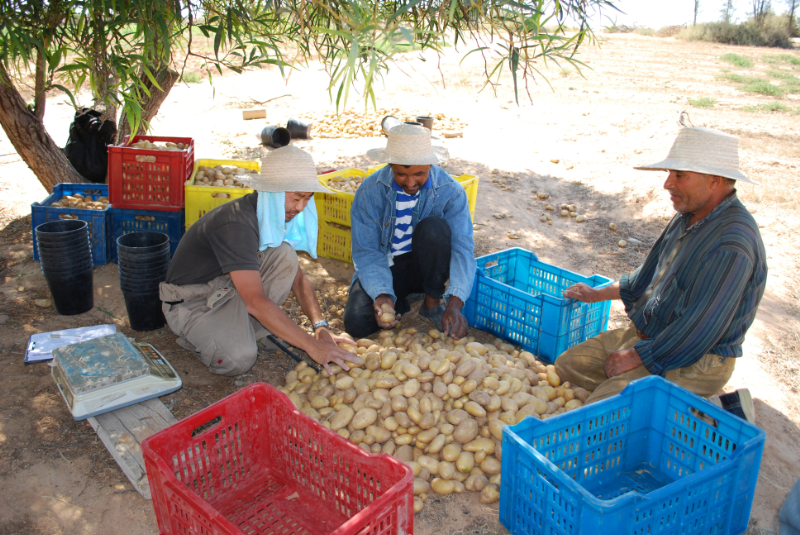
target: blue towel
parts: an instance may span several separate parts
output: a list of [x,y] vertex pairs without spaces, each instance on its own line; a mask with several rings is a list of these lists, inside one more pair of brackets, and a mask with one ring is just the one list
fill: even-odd
[[284,241],[288,243],[297,251],[307,251],[315,260],[317,257],[318,225],[318,216],[314,199],[310,200],[304,210],[287,223],[285,219],[285,193],[259,192],[258,197],[257,215],[259,228],[259,251],[272,247],[277,247]]

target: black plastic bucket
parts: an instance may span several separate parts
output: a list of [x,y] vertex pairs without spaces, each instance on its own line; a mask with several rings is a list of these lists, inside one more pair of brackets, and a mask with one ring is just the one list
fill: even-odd
[[84,232],[88,239],[88,222],[79,220],[57,220],[44,223],[36,227],[35,232],[37,240],[48,243],[58,243],[66,239],[84,235]]
[[124,265],[133,264],[140,265],[138,264],[168,263],[170,258],[170,250],[167,248],[166,250],[154,253],[144,254],[132,254],[126,253],[118,254],[118,262],[121,261]]
[[132,232],[119,237],[117,241],[118,254],[150,254],[160,252],[165,249],[169,250],[169,236],[163,233],[150,231]]
[[80,240],[76,242],[64,245],[54,246],[37,243],[37,247],[40,255],[50,259],[57,258],[66,258],[87,256],[91,257],[91,248],[88,240]]
[[312,122],[296,119],[289,119],[287,123],[287,130],[289,131],[291,139],[310,139],[311,135],[310,134],[313,124]]
[[158,329],[165,325],[166,321],[163,314],[162,303],[157,293],[154,295],[147,295],[141,296],[133,294],[124,293],[124,297],[130,325],[133,330],[140,331],[150,331]]
[[290,131],[286,128],[278,126],[271,126],[263,127],[261,134],[261,139],[263,144],[271,147],[278,148],[289,145],[292,137]]
[[47,281],[56,311],[61,315],[67,316],[80,314],[91,310],[94,304],[93,277],[93,267],[86,270],[74,272],[63,276],[44,273]]
[[55,273],[66,272],[73,273],[78,271],[82,271],[93,266],[91,258],[87,260],[83,260],[79,262],[67,261],[57,262],[59,261],[47,261],[45,260],[41,261],[41,268],[44,273],[57,274]]
[[414,121],[405,121],[404,124],[418,126],[422,126],[424,125],[420,122]]
[[432,130],[432,126],[434,121],[434,118],[429,116],[417,116],[415,120],[421,124],[421,125],[430,130]]

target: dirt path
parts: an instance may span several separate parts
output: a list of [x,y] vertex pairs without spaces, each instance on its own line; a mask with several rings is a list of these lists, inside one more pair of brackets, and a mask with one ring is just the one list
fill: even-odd
[[[459,64],[460,54],[450,49],[439,73],[435,61],[402,63],[386,80],[377,105],[420,113],[444,113],[468,122],[463,139],[440,140],[453,156],[445,167],[453,174],[470,173],[481,177],[476,218],[476,254],[483,254],[512,247],[531,249],[543,260],[582,273],[616,277],[636,267],[673,213],[661,186],[664,174],[635,171],[633,165],[661,160],[677,132],[677,112],[689,108],[693,124],[718,128],[739,135],[742,170],[763,183],[763,187],[742,186],[740,195],[757,220],[767,247],[770,270],[766,294],[729,388],[748,386],[755,396],[758,423],[768,434],[751,520],[752,527],[777,532],[777,512],[789,488],[800,475],[798,368],[797,241],[794,237],[800,166],[800,127],[795,114],[744,112],[741,108],[771,102],[771,98],[740,92],[732,83],[714,78],[731,67],[718,58],[729,51],[756,59],[757,70],[775,69],[771,51],[627,35],[605,36],[603,47],[584,50],[585,78],[552,65],[545,69],[556,92],[541,81],[529,88],[533,99],[515,106],[509,83],[480,91],[483,65],[476,57]],[[30,333],[114,321],[127,335],[155,344],[183,376],[184,389],[163,399],[179,419],[255,380],[278,384],[292,362],[285,356],[263,353],[251,376],[237,380],[213,376],[177,345],[168,329],[138,334],[129,329],[114,264],[95,270],[96,309],[77,317],[62,317],[33,305],[33,299],[49,296],[46,284],[31,256],[30,203],[44,198],[44,191],[4,137],[0,140],[0,270],[0,313],[10,317],[0,328],[0,355],[6,368],[0,378],[0,482],[6,491],[0,507],[0,534],[100,534],[120,525],[131,535],[158,533],[150,504],[137,495],[86,423],[72,421],[44,365],[22,366],[22,351]],[[175,87],[158,117],[155,134],[195,136],[197,158],[251,157],[263,153],[254,136],[264,122],[241,120],[241,109],[276,96],[291,94],[267,104],[269,123],[279,124],[295,114],[330,112],[324,73],[313,68],[295,73],[285,86],[274,69],[215,79],[215,96],[207,83]],[[443,498],[417,518],[417,534],[503,533],[491,508],[481,506],[474,495]],[[379,138],[319,139],[297,143],[312,153],[321,169],[372,165],[363,152],[384,142]],[[322,292],[347,284],[352,268],[336,261],[302,262]],[[582,223],[554,216],[552,225],[540,222],[545,203],[534,198],[533,190],[550,194],[547,202],[576,204],[589,221]],[[45,120],[57,143],[64,144],[72,111],[55,97]],[[706,109],[691,108],[687,100],[711,96],[718,104]],[[621,306],[612,307],[611,327],[625,320]],[[783,101],[796,108],[800,103],[794,94]],[[620,239],[629,240],[625,249],[616,246]]]

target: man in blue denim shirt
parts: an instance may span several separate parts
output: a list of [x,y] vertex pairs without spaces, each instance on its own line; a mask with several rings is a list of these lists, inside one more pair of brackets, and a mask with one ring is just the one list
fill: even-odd
[[[448,156],[446,149],[431,146],[430,130],[420,126],[404,124],[394,127],[389,134],[386,148],[369,150],[368,156],[388,165],[365,179],[357,191],[351,211],[352,231],[352,254],[356,270],[344,314],[345,331],[358,338],[368,336],[381,329],[393,328],[402,314],[410,310],[408,296],[424,293],[424,302],[420,309],[420,315],[427,318],[441,331],[455,338],[466,336],[468,326],[461,310],[471,291],[476,268],[472,225],[467,197],[463,187],[436,164],[445,161]],[[385,307],[397,312],[392,321],[382,321]],[[448,303],[445,308],[441,303],[442,297]]]

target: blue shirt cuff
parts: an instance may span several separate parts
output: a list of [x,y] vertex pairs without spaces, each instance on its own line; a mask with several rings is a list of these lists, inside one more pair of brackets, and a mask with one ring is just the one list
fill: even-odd
[[653,360],[653,354],[652,346],[653,342],[650,338],[646,340],[642,340],[635,344],[634,348],[637,352],[643,364],[652,375],[663,376],[665,371],[663,366],[659,363]]
[[454,296],[458,298],[465,304],[469,298],[471,292],[466,292],[461,288],[452,288],[448,287],[444,295],[444,298],[447,299],[451,296]]

